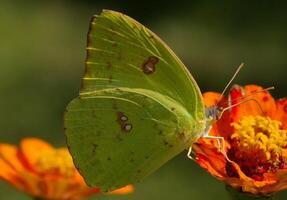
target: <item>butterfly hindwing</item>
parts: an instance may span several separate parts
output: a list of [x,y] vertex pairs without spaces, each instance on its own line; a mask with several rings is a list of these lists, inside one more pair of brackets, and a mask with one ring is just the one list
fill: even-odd
[[192,134],[195,128],[194,119],[189,115],[187,111],[170,98],[148,90],[140,89],[136,89],[118,88],[89,93],[78,98],[71,102],[67,109],[65,126],[68,127],[66,133],[68,137],[68,143],[76,165],[89,185],[98,186],[105,190],[114,189],[137,181],[148,175],[158,168],[167,161],[189,146],[195,136]]

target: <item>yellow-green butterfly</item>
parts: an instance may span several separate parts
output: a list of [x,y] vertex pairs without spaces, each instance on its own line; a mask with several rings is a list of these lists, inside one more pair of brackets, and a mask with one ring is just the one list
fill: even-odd
[[65,117],[65,131],[69,148],[76,166],[90,186],[98,186],[104,190],[112,190],[131,183],[135,183],[153,172],[169,160],[192,145],[199,137],[208,136],[208,130],[213,119],[218,116],[220,112],[216,107],[205,111],[202,97],[199,87],[185,66],[163,41],[151,31],[133,19],[119,12],[104,10],[100,15],[92,18],[88,35],[86,69],[79,96],[68,105]]

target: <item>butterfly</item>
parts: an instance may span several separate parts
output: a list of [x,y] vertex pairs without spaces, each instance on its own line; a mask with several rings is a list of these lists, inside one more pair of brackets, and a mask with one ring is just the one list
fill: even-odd
[[87,49],[86,70],[83,78],[79,96],[69,103],[64,118],[64,122],[67,144],[76,166],[88,185],[100,187],[104,191],[112,190],[141,180],[152,173],[169,160],[186,149],[191,149],[192,144],[202,137],[207,137],[213,120],[220,116],[221,112],[216,106],[205,110],[201,92],[196,82],[188,70],[171,49],[154,33],[135,20],[121,13],[104,9],[101,14],[92,18],[88,34]]

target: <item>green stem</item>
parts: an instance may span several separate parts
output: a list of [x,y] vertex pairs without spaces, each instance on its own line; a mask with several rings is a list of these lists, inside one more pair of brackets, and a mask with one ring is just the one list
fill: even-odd
[[246,193],[238,191],[229,186],[226,186],[226,191],[227,189],[230,199],[231,200],[273,200],[273,196],[256,196],[249,193]]

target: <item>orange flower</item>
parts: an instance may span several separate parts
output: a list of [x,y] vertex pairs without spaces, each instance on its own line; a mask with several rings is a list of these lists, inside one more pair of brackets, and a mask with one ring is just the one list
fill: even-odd
[[212,127],[210,134],[224,137],[226,154],[231,163],[224,155],[218,151],[218,146],[216,141],[208,139],[199,139],[198,143],[194,145],[194,151],[197,157],[196,161],[202,168],[206,169],[209,173],[237,190],[257,195],[267,196],[278,191],[287,189],[287,98],[276,101],[273,98],[267,91],[256,93],[263,88],[255,85],[247,85],[244,88],[236,85],[231,90],[229,94],[229,102],[224,98],[220,100],[220,94],[213,92],[208,92],[203,95],[206,106],[220,105],[226,107],[231,101],[233,105],[241,101],[242,103],[229,109],[228,111],[224,112],[222,116]]
[[[49,144],[42,140],[34,138],[26,138],[21,141],[19,149],[15,145],[5,144],[0,144],[0,164],[1,168],[0,173],[0,177],[14,186],[18,189],[38,199],[61,200],[69,200],[82,199],[87,196],[101,193],[99,188],[89,188],[85,183],[83,179],[77,171],[73,164],[71,156],[66,148],[55,148]],[[133,186],[129,185],[125,187],[111,192],[111,194],[125,194],[133,191]]]

